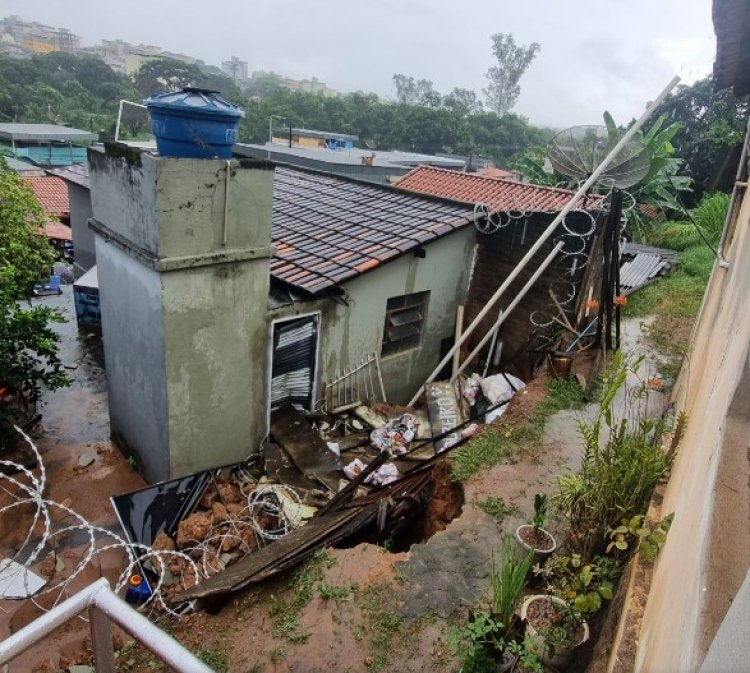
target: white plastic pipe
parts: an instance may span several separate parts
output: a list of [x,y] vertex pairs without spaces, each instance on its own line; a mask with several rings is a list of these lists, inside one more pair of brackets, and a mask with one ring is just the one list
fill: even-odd
[[[457,370],[456,376],[463,372],[468,365],[479,353],[489,339],[496,336],[500,327],[511,312],[518,304],[532,287],[541,275],[552,262],[564,245],[564,241],[560,241],[548,255],[530,278],[504,311],[501,311],[496,321],[480,342]],[[487,357],[490,357],[491,351]]]
[[[452,358],[454,353],[472,333],[525,266],[553,233],[564,218],[588,191],[598,179],[623,148],[633,137],[679,82],[680,78],[675,76],[654,101],[650,103],[643,115],[635,122],[563,208],[524,256],[463,333],[461,337],[453,346],[426,379],[425,383],[431,382]],[[424,391],[423,384],[410,401],[409,406],[413,406]]]

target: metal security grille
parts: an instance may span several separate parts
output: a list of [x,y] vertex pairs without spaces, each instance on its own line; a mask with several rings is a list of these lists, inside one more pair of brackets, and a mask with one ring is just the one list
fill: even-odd
[[417,347],[420,345],[428,303],[429,292],[421,292],[388,299],[381,352],[383,356]]
[[315,370],[318,316],[312,316],[274,324],[271,391],[271,409],[275,410],[288,403],[309,410],[313,408],[313,386]]

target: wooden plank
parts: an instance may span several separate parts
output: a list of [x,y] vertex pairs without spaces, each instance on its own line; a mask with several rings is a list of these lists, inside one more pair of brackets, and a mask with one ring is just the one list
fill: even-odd
[[338,489],[338,482],[342,475],[342,467],[339,457],[331,451],[298,410],[291,406],[287,406],[272,413],[270,433],[274,439],[288,455],[302,474],[311,479],[317,479],[335,493]]
[[88,613],[94,658],[94,662],[97,673],[114,673],[115,669],[114,662],[114,649],[111,630],[111,624],[107,615],[99,609],[93,607],[88,609]]
[[174,602],[178,603],[199,598],[236,591],[254,582],[260,581],[291,566],[313,553],[316,549],[331,545],[367,524],[377,511],[377,504],[366,507],[342,510],[317,516],[300,528],[293,531],[284,537],[255,552],[250,554],[229,567],[186,591],[175,596]]

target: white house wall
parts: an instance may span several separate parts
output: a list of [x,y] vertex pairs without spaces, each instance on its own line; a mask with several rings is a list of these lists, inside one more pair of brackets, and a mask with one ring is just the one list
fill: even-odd
[[441,341],[454,335],[456,304],[465,304],[475,246],[475,232],[473,227],[467,227],[425,246],[425,258],[409,253],[344,284],[346,305],[327,298],[314,301],[302,302],[270,312],[269,321],[317,311],[321,312],[319,364],[317,376],[318,399],[322,397],[325,383],[359,362],[378,348],[382,340],[387,302],[389,298],[426,291],[430,292],[425,327],[420,347],[382,358],[381,365],[388,401],[394,403],[405,403],[425,380],[440,358]]

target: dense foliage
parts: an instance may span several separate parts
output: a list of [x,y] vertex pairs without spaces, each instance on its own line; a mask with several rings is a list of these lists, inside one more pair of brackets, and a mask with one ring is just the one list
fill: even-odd
[[[333,97],[287,90],[271,75],[242,91],[228,78],[209,69],[162,57],[145,63],[134,79],[118,74],[97,58],[55,52],[23,60],[0,56],[0,121],[55,122],[95,131],[105,136],[113,136],[118,103],[122,98],[137,102],[155,91],[176,89],[188,84],[221,90],[222,94],[245,109],[246,115],[240,129],[240,140],[244,142],[265,142],[268,138],[269,119],[275,114],[274,123],[334,130],[359,135],[362,146],[388,150],[395,149],[425,152],[451,152],[491,158],[502,165],[507,164],[516,153],[532,145],[543,145],[549,136],[548,132],[530,125],[525,118],[512,114],[500,116],[490,112],[483,112],[474,92],[458,88],[443,97],[432,90],[425,100],[409,93],[402,103],[384,101],[374,94],[359,92]],[[135,136],[148,132],[145,116],[125,120],[123,132]],[[411,78],[404,78],[407,89]]]
[[18,300],[28,295],[34,280],[42,273],[47,272],[54,258],[53,252],[46,240],[40,235],[39,228],[44,220],[43,214],[28,186],[0,158],[0,387],[8,388],[16,403],[0,403],[0,449],[8,443],[10,425],[24,417],[41,396],[43,388],[56,389],[69,383],[57,354],[58,339],[49,323],[62,320],[59,314],[50,308],[39,306],[24,308]]

